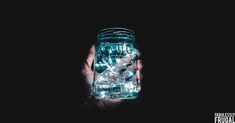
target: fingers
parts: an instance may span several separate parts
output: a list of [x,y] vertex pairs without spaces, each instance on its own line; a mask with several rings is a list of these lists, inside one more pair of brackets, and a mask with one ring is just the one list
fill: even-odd
[[143,86],[141,86],[143,78],[143,72],[142,74],[143,68],[143,64],[142,60],[138,60],[136,64],[137,64],[137,69],[136,74],[138,85],[138,92],[142,91],[141,90],[141,87]]
[[122,75],[126,78],[128,78],[132,77],[132,74],[129,74],[133,72],[131,71],[136,71],[135,75],[134,73],[135,77],[132,78],[132,81],[136,81],[138,82],[138,86],[137,89],[139,93],[141,90],[143,78],[143,72],[142,74],[143,68],[143,64],[142,60],[137,60],[133,65],[128,67],[128,68],[125,72],[124,71]]
[[[137,60],[133,65],[129,66],[127,70],[121,74],[127,78],[132,77],[132,74],[129,73],[133,73],[130,71],[136,71],[136,77],[133,78],[134,80],[135,78],[138,83],[138,87],[137,89],[139,93],[141,90],[143,78],[143,73],[142,73],[144,65],[143,67],[143,61],[141,60]],[[119,64],[119,65],[116,66],[121,67],[122,67],[121,64],[126,63],[128,63],[132,60],[130,56],[129,57],[125,57],[122,59],[121,60]],[[140,58],[141,54],[139,51],[137,54],[138,58],[139,56]]]
[[143,81],[141,80],[143,80],[143,76],[140,70],[137,70],[136,72],[137,80]]
[[137,70],[142,70],[143,68],[143,61],[141,60],[137,60]]
[[141,52],[139,50],[137,53],[138,58],[142,57],[141,56]]
[[140,92],[141,90],[142,85],[140,84],[142,84],[141,80],[137,80],[138,84],[137,91]]

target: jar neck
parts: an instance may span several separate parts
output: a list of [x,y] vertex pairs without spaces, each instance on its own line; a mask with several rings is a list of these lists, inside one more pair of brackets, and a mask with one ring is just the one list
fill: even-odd
[[129,29],[117,27],[113,27],[115,28],[106,28],[101,30],[98,35],[98,42],[115,42],[113,43],[118,42],[135,42],[135,35],[133,31]]

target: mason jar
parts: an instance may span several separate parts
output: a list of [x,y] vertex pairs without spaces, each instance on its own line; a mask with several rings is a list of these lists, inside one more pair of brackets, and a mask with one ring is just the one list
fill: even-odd
[[92,91],[95,98],[100,99],[112,100],[115,99],[133,99],[137,98],[138,94],[138,85],[136,73],[136,66],[138,58],[138,50],[135,38],[135,34],[132,30],[125,28],[115,27],[113,28],[107,28],[103,29],[98,33],[97,42],[95,46],[96,51],[94,63],[94,80],[92,86]]

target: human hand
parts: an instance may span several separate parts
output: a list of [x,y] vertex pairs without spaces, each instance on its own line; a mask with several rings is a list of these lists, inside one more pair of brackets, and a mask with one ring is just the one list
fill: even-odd
[[[82,75],[83,75],[85,79],[85,83],[87,86],[89,90],[88,91],[89,95],[87,96],[94,101],[89,101],[91,102],[95,105],[101,108],[112,107],[114,107],[122,103],[124,100],[119,99],[117,100],[108,100],[96,99],[93,97],[92,96],[92,84],[94,80],[94,71],[92,69],[92,65],[94,61],[95,57],[95,46],[93,45],[90,49],[89,53],[85,62],[82,69]],[[133,65],[128,67],[128,69],[135,69],[136,71],[136,78],[133,79],[137,79],[138,83],[138,92],[142,91],[141,90],[141,83],[143,79],[142,73],[141,73],[143,68],[143,64],[141,60],[137,60]],[[123,59],[122,60],[117,66],[121,67],[122,64],[121,63],[122,61],[126,63],[126,61],[130,61],[132,59],[129,57]],[[138,51],[138,57],[140,57],[140,53]],[[128,73],[123,72],[124,76]]]

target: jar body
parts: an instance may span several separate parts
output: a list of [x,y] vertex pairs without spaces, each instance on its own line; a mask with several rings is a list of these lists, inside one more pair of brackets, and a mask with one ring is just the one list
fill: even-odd
[[98,41],[96,45],[96,54],[94,64],[94,79],[92,91],[95,98],[100,99],[135,99],[138,95],[138,84],[136,75],[137,61],[138,57],[137,52],[138,54],[138,49],[135,40],[134,33],[129,30],[121,28],[109,28],[100,32],[98,36]]

